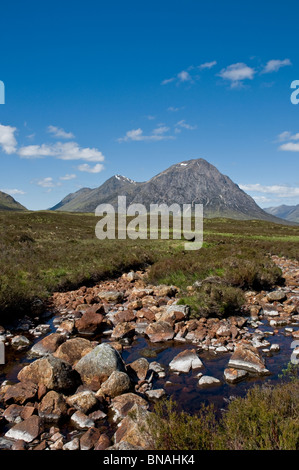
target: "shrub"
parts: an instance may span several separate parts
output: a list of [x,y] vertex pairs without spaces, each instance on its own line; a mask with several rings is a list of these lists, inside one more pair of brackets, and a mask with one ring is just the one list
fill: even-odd
[[152,436],[157,450],[288,450],[299,450],[299,381],[297,375],[297,379],[278,384],[274,386],[256,386],[249,390],[245,398],[237,398],[230,402],[227,408],[218,419],[212,406],[202,406],[198,414],[191,416],[184,412],[180,412],[172,401],[166,401],[157,405],[149,421]]

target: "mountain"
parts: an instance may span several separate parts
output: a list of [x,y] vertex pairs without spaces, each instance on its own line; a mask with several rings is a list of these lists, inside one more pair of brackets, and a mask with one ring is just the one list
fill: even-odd
[[277,217],[293,222],[299,223],[299,204],[295,206],[293,206],[283,205],[275,207],[271,207],[264,209],[266,212]]
[[134,203],[144,204],[149,209],[149,204],[159,204],[164,203],[170,205],[174,203],[183,204],[204,204],[204,217],[227,217],[237,219],[260,219],[281,223],[281,220],[263,211],[250,196],[243,191],[227,176],[220,173],[215,166],[201,158],[186,161],[173,165],[146,182],[140,183],[135,182],[123,176],[115,175],[98,188],[81,190],[68,196],[53,208],[53,210],[81,212],[93,212],[99,204],[108,203],[117,206],[117,199],[118,195],[127,197],[127,205]]
[[19,203],[11,196],[5,193],[0,191],[0,211],[22,211],[27,210],[26,208]]

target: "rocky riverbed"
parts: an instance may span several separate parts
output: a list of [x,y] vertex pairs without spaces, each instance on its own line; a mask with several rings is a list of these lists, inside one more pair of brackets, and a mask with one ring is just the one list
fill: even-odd
[[299,340],[299,263],[278,257],[272,258],[283,271],[285,285],[268,292],[247,292],[244,310],[241,315],[224,319],[214,318],[191,319],[188,306],[176,305],[181,293],[175,286],[153,286],[148,284],[145,272],[130,272],[115,280],[102,282],[94,287],[83,287],[75,291],[53,294],[51,311],[44,313],[38,311],[35,318],[24,318],[14,324],[0,327],[0,341],[6,344],[6,364],[0,367],[0,449],[14,449],[87,450],[151,448],[151,441],[145,424],[154,403],[166,396],[171,396],[188,411],[195,412],[203,401],[213,401],[221,408],[234,395],[243,395],[252,384],[268,380],[275,381],[282,368],[286,366],[293,351],[299,354],[299,347],[292,342]]

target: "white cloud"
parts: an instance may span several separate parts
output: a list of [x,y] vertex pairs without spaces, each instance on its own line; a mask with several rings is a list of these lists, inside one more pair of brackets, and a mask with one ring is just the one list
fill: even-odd
[[171,106],[167,108],[168,111],[173,112],[177,112],[184,109],[184,107],[175,107]]
[[[156,129],[152,132],[157,132],[150,135],[144,135],[142,129],[140,128],[131,130],[126,133],[125,137],[117,139],[119,141],[117,142],[139,141],[157,141],[173,139],[175,138],[174,136],[166,135],[164,135],[162,131],[163,136],[162,134],[161,136],[161,131],[165,130],[165,127],[161,127]],[[167,130],[169,130],[168,127]]]
[[88,164],[83,164],[78,166],[78,170],[82,172],[95,173],[93,174],[101,172],[104,168],[105,167],[101,164],[97,164],[93,167],[92,167]]
[[290,60],[291,59],[286,59],[282,60],[272,60],[268,61],[266,65],[262,71],[263,74],[275,72],[279,70],[281,68],[287,66],[291,66],[292,64]]
[[53,188],[57,185],[54,182],[52,177],[46,177],[36,181],[36,184],[44,188]]
[[[178,83],[176,84],[187,82],[193,82],[193,80],[191,76],[188,71],[184,70],[180,72],[176,75],[177,76],[167,79],[163,80],[161,83],[161,85],[166,85],[175,81]],[[193,68],[192,66],[188,68],[188,70],[192,70]]]
[[212,62],[207,62],[202,64],[197,67],[202,70],[203,69],[210,69],[216,65],[217,63],[217,61],[210,61]]
[[48,133],[53,134],[55,137],[65,139],[70,139],[74,138],[74,137],[73,133],[69,132],[69,133],[64,130],[64,129],[54,126],[50,125],[47,129]]
[[60,180],[66,181],[74,179],[77,177],[76,174],[67,174],[64,176],[60,177]]
[[242,190],[251,192],[255,192],[275,195],[281,198],[294,197],[299,196],[299,187],[292,187],[284,185],[262,185],[258,183],[256,184],[246,184],[244,185],[240,184],[239,186]]
[[283,151],[299,152],[299,143],[289,142],[287,143],[283,144],[278,148]]
[[175,80],[174,76],[173,78],[163,80],[161,83],[162,85],[166,85],[174,81]]
[[40,158],[50,156],[63,160],[84,160],[90,162],[100,162],[104,161],[105,157],[98,149],[94,148],[80,148],[76,142],[72,142],[64,143],[59,142],[55,144],[51,144],[33,145],[22,147],[18,150],[18,154],[23,158]]
[[187,124],[185,120],[182,120],[180,121],[174,126],[184,128],[190,130],[195,130],[197,126],[193,126],[189,124]]
[[15,137],[15,133],[17,129],[15,127],[7,126],[0,124],[0,146],[5,153],[7,154],[11,154],[15,152],[17,147],[17,142]]
[[170,128],[166,126],[161,126],[153,130],[153,134],[157,135],[161,135],[164,134],[170,130]]
[[26,194],[23,190],[15,189],[1,189],[1,191],[12,196],[18,195],[22,195]]
[[233,88],[242,85],[243,80],[247,80],[248,79],[252,80],[256,71],[252,68],[243,63],[237,63],[229,66],[221,70],[219,74],[218,75],[225,80],[227,80],[231,82],[231,87]]
[[184,70],[179,73],[178,74],[177,76],[180,82],[183,82],[192,81],[191,75],[186,71],[185,72]]

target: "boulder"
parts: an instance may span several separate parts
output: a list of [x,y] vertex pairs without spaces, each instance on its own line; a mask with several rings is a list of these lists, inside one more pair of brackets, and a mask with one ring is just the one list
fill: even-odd
[[113,398],[117,396],[121,395],[130,391],[131,387],[131,382],[129,377],[126,373],[118,371],[114,371],[106,381],[102,385],[100,390],[107,396]]
[[86,390],[86,391],[79,392],[67,398],[67,404],[72,407],[73,407],[78,410],[85,414],[90,412],[97,404],[98,402],[95,396],[95,393],[91,391]]
[[197,354],[195,349],[188,349],[190,350],[185,350],[180,353],[176,356],[174,358],[169,364],[170,368],[172,371],[188,373],[191,369],[196,369],[204,367],[202,362],[199,358]]
[[100,329],[101,324],[104,318],[104,316],[100,313],[95,313],[93,309],[91,308],[86,311],[80,319],[76,320],[75,326],[79,333],[89,335],[93,335],[97,333]]
[[133,393],[127,393],[114,398],[111,402],[111,408],[114,414],[113,419],[115,422],[124,418],[128,415],[129,411],[133,408],[135,404],[142,407],[147,410],[149,406],[148,402],[143,398]]
[[118,291],[106,291],[98,293],[98,297],[102,300],[109,302],[117,303],[122,301],[124,296],[123,297],[123,293]]
[[141,406],[135,404],[131,409],[129,415],[124,418],[121,422],[115,433],[114,438],[115,445],[121,442],[125,442],[130,444],[134,446],[142,447],[144,449],[151,449],[153,445],[151,434],[149,429],[148,420],[150,413]]
[[100,429],[94,428],[96,427],[91,427],[81,436],[80,441],[80,449],[83,450],[91,450],[95,445],[98,441],[100,439],[101,433]]
[[80,379],[77,372],[73,370],[71,366],[67,363],[51,355],[49,355],[37,360],[22,369],[18,375],[18,379],[22,382],[30,381],[37,385],[45,385],[48,390],[52,390],[65,392],[70,391],[80,384]]
[[39,406],[38,411],[39,416],[46,421],[51,422],[56,422],[60,421],[62,417],[67,413],[67,407],[65,401],[62,395],[54,391],[50,391],[43,397],[42,401]]
[[273,301],[282,302],[287,299],[286,293],[285,292],[281,290],[276,290],[278,291],[274,291],[267,294],[267,300],[270,302],[275,302]]
[[122,323],[118,323],[113,330],[111,337],[112,338],[116,340],[119,340],[125,338],[131,338],[134,336],[135,332],[135,325],[129,322],[124,322]]
[[15,349],[21,351],[19,350],[23,350],[29,347],[31,343],[28,338],[24,337],[26,336],[19,335],[12,338],[11,342],[11,346]]
[[227,382],[232,384],[240,382],[248,376],[248,372],[244,370],[231,368],[226,368],[224,371],[224,377]]
[[27,381],[18,383],[14,385],[8,386],[4,395],[4,400],[7,404],[12,403],[17,403],[22,405],[28,401],[35,399],[37,392],[37,385],[31,381],[27,380]]
[[81,430],[90,428],[94,427],[94,421],[89,418],[85,414],[80,411],[76,411],[72,416],[71,418],[71,422],[77,429]]
[[168,323],[163,321],[159,321],[149,325],[146,329],[145,333],[149,337],[150,341],[154,343],[157,342],[162,342],[166,341],[171,340],[173,339],[175,334],[173,329],[171,325]]
[[146,379],[149,368],[149,363],[146,358],[141,357],[132,363],[128,365],[128,370],[131,371],[136,374],[137,378],[142,381]]
[[7,431],[5,435],[7,438],[11,438],[17,440],[22,440],[28,443],[33,441],[35,439],[41,434],[43,430],[42,421],[40,417],[36,416],[32,416],[22,422],[17,424],[8,431]]
[[22,419],[21,415],[24,408],[25,407],[15,404],[11,404],[5,411],[3,414],[4,419],[10,423],[16,424],[22,421]]
[[80,374],[82,381],[96,391],[100,388],[101,384],[107,380],[114,371],[125,372],[125,365],[119,353],[107,343],[102,343],[96,347],[89,353],[80,359],[80,360],[75,367],[76,371]]
[[199,380],[198,385],[201,387],[217,386],[221,384],[221,381],[218,379],[214,377],[203,375]]
[[155,402],[159,401],[161,399],[166,396],[166,393],[164,389],[157,389],[155,390],[147,390],[145,393],[145,394],[150,401]]
[[45,355],[54,353],[61,344],[65,341],[65,337],[62,335],[58,333],[52,333],[44,338],[38,342],[32,347],[30,352],[33,354],[41,356],[45,356]]
[[76,364],[82,357],[93,349],[92,343],[86,339],[78,337],[79,338],[73,338],[68,340],[61,345],[54,354],[54,356],[72,365],[72,366]]
[[111,442],[109,438],[106,434],[102,434],[97,442],[94,447],[94,450],[106,450],[110,446]]
[[264,361],[259,352],[251,343],[243,339],[241,342],[237,344],[236,348],[229,361],[228,366],[230,368],[234,368],[243,370],[260,375],[268,375],[269,371],[265,367]]

